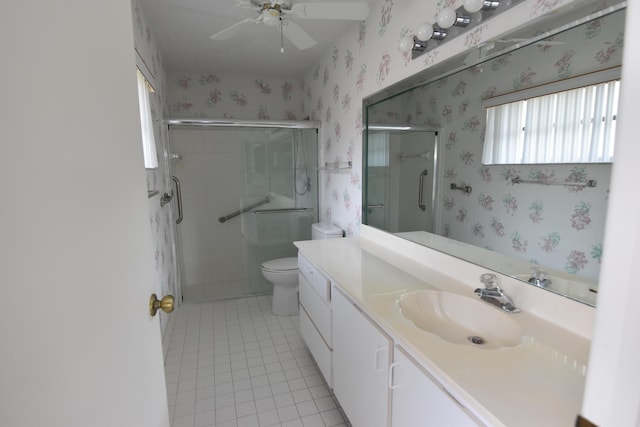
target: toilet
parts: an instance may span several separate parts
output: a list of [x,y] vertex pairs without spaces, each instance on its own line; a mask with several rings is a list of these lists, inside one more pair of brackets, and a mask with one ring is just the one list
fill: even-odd
[[[289,257],[267,261],[262,264],[261,269],[264,278],[273,284],[273,289],[272,312],[276,315],[292,315],[298,313],[298,268],[297,257]],[[314,240],[343,237],[343,230],[334,225],[326,223],[314,223],[312,226],[312,240]]]

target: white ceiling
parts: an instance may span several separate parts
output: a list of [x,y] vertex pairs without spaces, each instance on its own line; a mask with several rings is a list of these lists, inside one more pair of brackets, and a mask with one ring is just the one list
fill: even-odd
[[[207,71],[269,77],[300,77],[309,70],[333,45],[341,37],[360,23],[352,21],[300,19],[292,19],[319,43],[313,47],[305,50],[299,50],[284,38],[284,53],[280,52],[280,34],[279,27],[269,27],[261,23],[243,25],[241,33],[228,40],[211,41],[210,36],[244,19],[256,17],[258,13],[250,9],[238,7],[234,0],[140,0],[143,12],[162,53],[166,67],[169,71],[202,72]],[[331,0],[331,3],[348,3],[355,0]],[[372,10],[377,0],[365,0]],[[311,3],[313,0],[304,0],[299,3]],[[319,3],[328,3],[322,0],[315,0]]]

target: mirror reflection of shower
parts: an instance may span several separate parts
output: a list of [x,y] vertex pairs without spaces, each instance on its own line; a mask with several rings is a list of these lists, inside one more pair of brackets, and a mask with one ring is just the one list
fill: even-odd
[[368,132],[367,139],[367,196],[365,214],[367,224],[393,232],[416,230],[431,231],[434,225],[433,206],[433,198],[435,194],[436,176],[434,157],[436,150],[437,132],[421,128],[401,128],[390,126],[378,126],[378,128]]
[[276,258],[297,256],[293,241],[310,239],[311,224],[318,221],[317,196],[317,129],[221,127],[189,127],[172,125],[169,130],[171,153],[181,155],[181,160],[172,156],[172,173],[181,180],[184,221],[177,227],[184,302],[216,300],[271,292],[272,285],[261,275],[260,266],[262,262]]

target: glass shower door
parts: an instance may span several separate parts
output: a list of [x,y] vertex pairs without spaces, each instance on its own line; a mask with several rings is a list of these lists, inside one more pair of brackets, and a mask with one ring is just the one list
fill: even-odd
[[[315,129],[215,128],[181,128],[170,129],[170,149],[182,157],[173,164],[173,172],[181,182],[184,219],[178,226],[178,236],[184,302],[208,301],[271,292],[271,284],[262,278],[260,264],[266,260],[297,255],[292,241],[310,239],[310,226],[317,218],[317,133]],[[241,210],[246,212],[231,216]]]
[[317,221],[317,134],[315,129],[268,129],[263,139],[246,142],[246,193],[248,197],[254,198],[261,194],[268,194],[269,202],[260,206],[242,217],[242,229],[245,251],[251,267],[249,281],[250,292],[258,294],[272,292],[272,284],[263,278],[260,267],[263,262],[274,259],[297,256],[297,250],[293,244],[294,241],[311,239],[311,224]]

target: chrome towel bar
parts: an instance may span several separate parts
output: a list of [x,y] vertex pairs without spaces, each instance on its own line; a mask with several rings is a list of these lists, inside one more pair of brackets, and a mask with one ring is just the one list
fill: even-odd
[[267,214],[285,213],[300,212],[310,212],[314,210],[311,208],[282,208],[280,209],[273,209],[257,210],[253,212],[258,215]]

